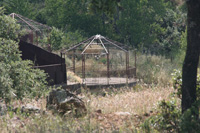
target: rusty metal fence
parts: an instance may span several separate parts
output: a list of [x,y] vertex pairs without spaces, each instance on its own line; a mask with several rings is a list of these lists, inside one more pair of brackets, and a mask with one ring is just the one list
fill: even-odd
[[53,85],[57,84],[66,83],[67,80],[66,75],[66,68],[65,59],[53,53],[47,51],[33,44],[29,43],[26,42],[21,40],[19,44],[19,48],[21,52],[22,50],[22,56],[21,56],[23,60],[28,60],[26,59],[33,61],[35,66],[32,68],[38,68],[45,71],[48,75],[47,81],[49,85]]

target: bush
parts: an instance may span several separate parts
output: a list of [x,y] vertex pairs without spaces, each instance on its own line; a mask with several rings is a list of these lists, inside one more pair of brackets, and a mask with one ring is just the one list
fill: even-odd
[[[200,76],[198,73],[197,80],[197,100],[190,109],[186,110],[182,115],[181,112],[181,107],[178,106],[174,98],[170,101],[165,101],[163,100],[159,105],[158,112],[159,113],[154,116],[150,117],[148,120],[147,119],[143,125],[143,127],[146,131],[150,131],[150,126],[159,131],[176,132],[197,132],[200,130],[200,126],[199,121],[195,115],[193,114],[199,114],[199,108],[196,108],[200,106],[200,102],[199,97],[200,99],[200,93],[199,89],[200,85]],[[175,90],[174,94],[176,94],[180,99],[178,100],[181,100],[182,96],[181,97],[182,91],[181,93],[182,81],[182,74],[180,70],[174,70],[174,73],[173,71],[172,76],[173,86]]]
[[53,28],[50,34],[50,41],[49,39],[52,49],[53,50],[57,50],[61,49],[62,40],[64,35],[63,32],[58,29],[54,27]]
[[[173,73],[172,72],[171,76],[172,74],[173,86],[176,91],[177,96],[180,98],[182,97],[181,94],[182,94],[181,90],[182,86],[182,72],[179,70],[175,69]],[[198,101],[200,98],[200,75],[198,72],[197,77],[197,89],[196,87],[197,92],[196,93]]]
[[[180,118],[180,124],[181,132],[198,132],[200,130],[200,126],[199,121],[195,115],[193,114],[199,114],[200,100],[200,74],[197,74],[197,86],[196,90],[197,100],[192,106],[192,107],[184,112]],[[181,99],[182,99],[182,90],[181,92],[182,84],[182,72],[179,70],[174,70],[173,74],[172,72],[173,80],[173,86],[176,91],[177,96]]]
[[25,97],[29,97],[31,98],[42,95],[46,88],[46,75],[43,71],[36,69],[32,69],[33,63],[30,61],[23,61],[20,56],[21,56],[20,52],[18,48],[18,42],[16,42],[16,41],[21,33],[20,26],[14,22],[16,21],[10,17],[3,15],[3,10],[4,9],[0,8],[0,60],[0,97],[8,104],[11,100],[12,99],[22,99]]
[[46,84],[45,78],[46,80],[46,75],[43,71],[36,69],[32,69],[33,63],[30,61],[23,61],[20,57],[20,52],[18,49],[18,43],[11,40],[8,40],[0,38],[1,45],[0,46],[0,97],[4,99],[7,104],[12,98],[22,99],[25,97],[29,97],[31,98],[36,96],[40,96],[45,89],[46,88],[45,84]]
[[181,111],[179,107],[178,107],[176,102],[173,98],[171,101],[166,101],[164,100],[160,102],[158,110],[158,114],[155,116],[150,117],[149,119],[145,121],[145,124],[143,124],[143,128],[146,130],[150,130],[150,127],[148,126],[152,126],[155,129],[159,131],[176,132],[180,131],[180,121]]
[[72,31],[67,32],[63,38],[62,43],[62,47],[68,49],[69,47],[82,41],[85,39],[82,35],[83,34],[79,31],[77,30],[74,32],[70,32]]

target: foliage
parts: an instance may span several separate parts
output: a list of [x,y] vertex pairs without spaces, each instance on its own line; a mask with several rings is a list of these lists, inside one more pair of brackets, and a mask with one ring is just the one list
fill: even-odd
[[[70,39],[75,35],[80,34],[78,38],[83,38],[97,34],[101,34],[130,46],[135,47],[144,51],[149,51],[158,55],[167,55],[170,59],[169,55],[172,57],[178,56],[179,52],[176,52],[182,50],[180,39],[183,32],[185,32],[185,28],[186,8],[182,1],[178,1],[160,0],[161,1],[153,0],[150,1],[146,0],[128,0],[124,1],[116,0],[47,0],[16,0],[3,0],[2,4],[4,4],[6,8],[8,13],[15,12],[35,20],[42,23],[62,29],[64,33],[71,34],[68,36],[63,38],[63,43],[61,43],[65,45],[72,44]],[[55,49],[61,48],[58,42],[58,44]]]
[[147,120],[146,121],[144,125],[143,123],[143,128],[146,129],[151,128],[148,126],[150,126],[159,131],[176,132],[180,131],[180,121],[181,111],[179,107],[178,107],[176,102],[175,99],[170,100],[172,101],[166,101],[164,100],[160,102],[158,109],[159,109],[157,114],[156,115],[151,117]]
[[61,45],[63,37],[63,32],[58,29],[54,27],[53,26],[53,30],[52,28],[50,35],[49,36],[49,43],[51,44],[52,50],[59,50],[61,47]]
[[[181,93],[182,95],[181,87],[182,89],[182,72],[179,70],[177,69],[176,68],[172,74],[173,86],[176,91],[177,96],[180,98],[182,98]],[[200,98],[200,74],[197,74],[197,88],[196,89],[197,93],[196,93],[198,101]]]
[[65,34],[62,40],[62,47],[65,48],[69,48],[71,45],[76,44],[84,40],[85,39],[82,34],[83,33],[77,30],[74,32],[70,32],[70,31],[66,33]]
[[[7,39],[11,39],[13,40],[18,38],[19,34],[16,34],[19,30],[20,29],[20,25],[15,24],[16,22],[15,20],[8,16],[6,16],[2,14],[0,14],[0,37],[3,38]],[[0,11],[2,11],[1,8]]]
[[15,13],[20,14],[27,17],[31,15],[30,14],[32,11],[32,7],[29,2],[28,0],[3,0],[3,5],[4,5],[6,9],[6,13],[8,14]]
[[29,61],[23,61],[20,57],[20,53],[18,49],[18,44],[15,42],[11,40],[7,40],[0,38],[1,45],[0,46],[0,55],[1,59],[0,66],[0,90],[1,88],[0,94],[1,98],[5,99],[6,102],[9,102],[12,98],[23,99],[24,97],[28,97],[32,98],[41,95],[46,87],[45,84],[46,74],[40,70],[36,69],[32,69],[32,65],[34,65]]
[[177,89],[177,92],[176,93],[179,98],[181,98],[181,92],[182,78],[182,72],[179,70],[175,69],[173,73],[170,75],[172,75],[173,87],[176,91]]
[[198,109],[194,106],[198,106],[198,108],[200,104],[198,103],[200,103],[198,100],[195,104],[197,105],[194,105],[189,109],[184,112],[180,119],[181,121],[180,125],[181,129],[181,132],[198,132],[200,129],[200,124],[198,118],[193,114],[199,114],[198,111],[199,113],[199,109]]
[[21,33],[20,28],[20,26],[16,24],[14,20],[9,17],[2,14],[1,13],[0,20],[1,27],[0,30],[1,30],[0,35],[0,97],[7,103],[9,103],[11,99],[22,99],[25,97],[31,97],[31,98],[42,95],[44,90],[46,89],[45,83],[46,84],[45,78],[46,80],[46,74],[42,71],[37,69],[33,69],[32,66],[33,66],[32,62],[28,61],[23,61],[20,56],[21,56],[18,46],[18,42],[16,42],[16,41]]
[[[179,9],[174,10],[172,9],[167,9],[165,14],[163,18],[158,19],[155,25],[152,25],[153,30],[156,34],[156,38],[155,42],[152,46],[154,47],[155,53],[159,53],[163,55],[167,54],[169,56],[175,57],[175,55],[178,55],[180,50],[182,48],[180,44],[181,44],[180,39],[181,41],[182,35],[181,37],[182,32],[185,32],[185,25],[186,17],[186,13],[182,13]],[[158,27],[155,27],[156,26]],[[157,30],[158,29],[160,30]]]

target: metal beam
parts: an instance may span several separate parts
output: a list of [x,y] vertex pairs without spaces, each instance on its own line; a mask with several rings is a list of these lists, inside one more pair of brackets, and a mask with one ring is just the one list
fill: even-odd
[[95,39],[95,36],[89,44],[87,44],[87,45],[81,54],[85,54],[84,53],[87,49],[92,43]]
[[100,37],[99,39],[101,43],[101,44],[108,55],[108,51],[102,41]]
[[126,50],[114,43],[105,38],[102,38],[105,40],[111,43],[112,44],[125,52],[129,52]]
[[94,36],[90,37],[90,38],[79,43],[74,45],[70,48],[65,51],[66,50],[61,50],[65,52],[62,53],[70,52],[69,51],[74,49],[78,47],[84,43],[88,41],[93,38],[95,37]]
[[24,19],[23,19],[21,15],[15,14],[16,16],[22,20],[28,25],[37,31],[39,31],[41,33],[40,29],[39,29],[36,27],[32,25]]

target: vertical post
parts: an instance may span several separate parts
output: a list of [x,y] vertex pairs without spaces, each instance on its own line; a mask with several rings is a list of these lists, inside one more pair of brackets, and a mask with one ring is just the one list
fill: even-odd
[[82,54],[82,85],[84,83],[85,77],[85,56],[86,55]]
[[64,62],[65,60],[64,65],[65,69],[63,69],[67,71],[64,72],[66,72],[66,80],[65,78],[66,82],[66,86],[67,84],[67,72],[68,70],[67,69],[66,62],[66,57],[65,59],[66,55],[65,54],[67,53],[64,53]]
[[127,63],[128,75],[128,79],[130,76],[129,63],[130,59],[129,58],[129,50],[127,53]]
[[83,58],[84,58],[84,80],[85,78],[85,54]]
[[109,85],[110,72],[108,71],[110,71],[109,68],[109,53],[107,53],[107,84]]
[[12,18],[14,19],[15,18],[15,14],[13,12],[12,14]]
[[62,56],[62,52],[60,52],[61,58],[61,72],[63,69],[62,66],[63,68]]
[[75,74],[75,50],[73,50],[73,71]]
[[38,35],[36,31],[36,44],[38,47]]
[[129,54],[130,53],[126,52],[126,82],[128,85],[129,72]]
[[[65,52],[64,54],[64,60],[65,58]],[[65,63],[66,63],[66,62],[65,61]]]
[[136,54],[137,56],[136,49],[135,51],[135,78],[136,76],[136,70],[137,64],[136,66],[137,59]]
[[33,35],[33,31],[32,30],[29,34],[29,39],[31,44],[33,44],[33,37],[34,39]]

